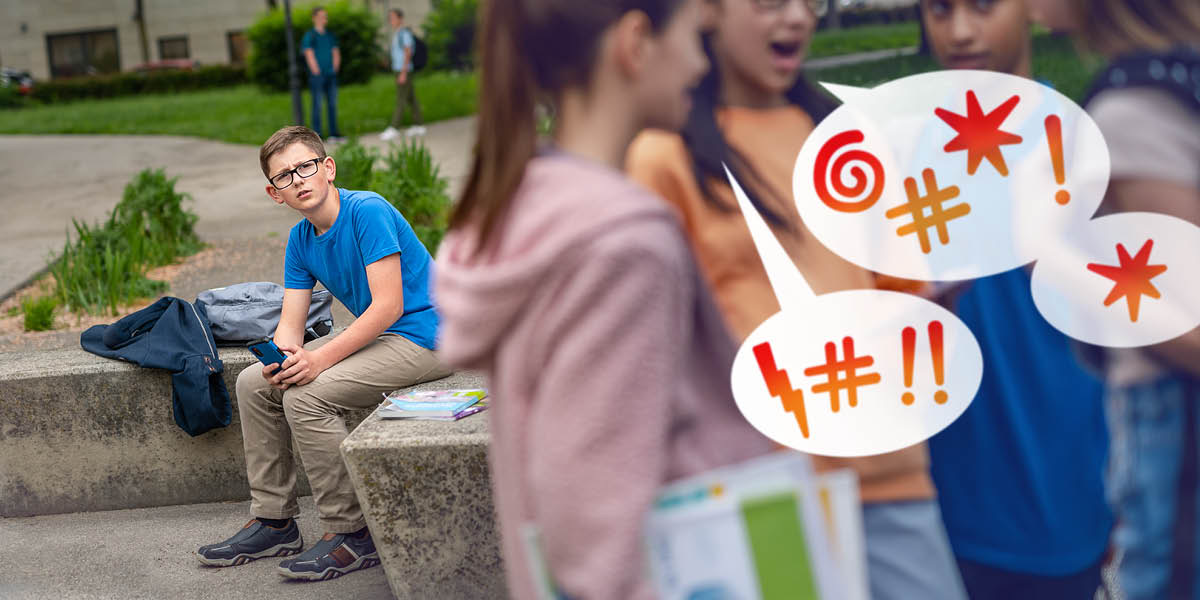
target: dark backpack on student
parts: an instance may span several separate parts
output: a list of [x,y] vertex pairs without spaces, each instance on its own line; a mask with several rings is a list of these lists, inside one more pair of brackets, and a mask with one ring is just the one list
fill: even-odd
[[1200,112],[1200,51],[1186,46],[1178,46],[1167,52],[1143,52],[1131,53],[1117,58],[1095,78],[1081,105],[1085,106],[1102,91],[1115,88],[1152,87],[1167,92],[1191,109]]
[[414,41],[413,53],[411,57],[412,69],[413,72],[420,71],[426,66],[428,58],[428,54],[426,42],[420,37],[410,28],[407,28]]
[[[1118,88],[1148,87],[1163,90],[1200,115],[1200,50],[1179,45],[1168,52],[1137,52],[1118,57],[1095,78],[1083,102],[1084,106],[1104,90]],[[1200,463],[1197,456],[1197,419],[1195,401],[1199,384],[1189,376],[1185,385],[1182,453],[1174,506],[1190,508],[1177,511],[1172,537],[1171,569],[1166,589],[1168,598],[1193,598],[1196,591],[1194,587],[1195,534],[1198,518],[1196,507],[1197,487],[1200,483]]]

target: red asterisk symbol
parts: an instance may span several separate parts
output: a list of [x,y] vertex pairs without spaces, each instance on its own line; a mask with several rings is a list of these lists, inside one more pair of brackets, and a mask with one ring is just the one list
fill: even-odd
[[1149,280],[1168,270],[1166,265],[1148,265],[1149,255],[1153,246],[1153,239],[1148,239],[1132,259],[1124,246],[1118,243],[1116,247],[1120,266],[1103,265],[1091,262],[1087,266],[1088,270],[1113,280],[1114,286],[1104,301],[1104,306],[1109,306],[1122,296],[1126,297],[1131,322],[1136,322],[1138,317],[1140,298],[1143,294],[1156,299],[1161,297],[1160,293]]
[[999,146],[1019,143],[1023,140],[1020,136],[999,130],[1001,125],[1019,101],[1019,95],[1014,95],[987,114],[983,113],[974,91],[967,90],[967,112],[965,116],[940,108],[935,109],[935,114],[957,131],[957,136],[943,147],[947,153],[966,149],[968,153],[968,174],[973,176],[983,158],[987,158],[994,168],[1004,177],[1009,173]]

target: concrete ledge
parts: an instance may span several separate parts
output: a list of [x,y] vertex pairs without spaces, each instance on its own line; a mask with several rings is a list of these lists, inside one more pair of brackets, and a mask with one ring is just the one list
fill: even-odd
[[[234,403],[231,426],[191,438],[176,425],[172,415],[170,373],[95,356],[80,349],[4,355],[0,376],[0,517],[25,516],[249,499],[234,383],[239,372],[255,361],[248,351],[237,347],[220,349],[225,381]],[[355,427],[370,411],[357,411],[348,416],[348,427]],[[300,468],[300,494],[308,494],[308,484]]]
[[[383,420],[373,413],[342,443],[342,451],[394,595],[399,599],[420,598],[490,599],[507,597],[487,461],[489,438],[487,411],[454,422]],[[478,375],[460,372],[452,377],[418,386],[422,389],[480,388],[483,383]]]

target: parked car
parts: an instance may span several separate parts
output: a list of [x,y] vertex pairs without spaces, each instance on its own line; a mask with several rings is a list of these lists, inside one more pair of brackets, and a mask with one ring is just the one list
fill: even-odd
[[34,85],[34,81],[29,72],[7,67],[0,67],[0,87],[16,87],[18,92],[22,95],[29,95],[32,91]]

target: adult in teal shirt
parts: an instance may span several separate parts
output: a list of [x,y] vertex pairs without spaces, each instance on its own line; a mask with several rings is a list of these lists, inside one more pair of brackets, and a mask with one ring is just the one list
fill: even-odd
[[[326,29],[328,14],[324,7],[318,6],[313,9],[312,15],[313,29],[306,32],[302,39],[302,49],[309,71],[309,82],[312,99],[312,113],[313,129],[323,138],[329,141],[341,141],[337,118],[337,74],[340,69],[341,57],[336,36]],[[320,107],[324,97],[328,112],[329,130],[328,138],[322,123]]]

